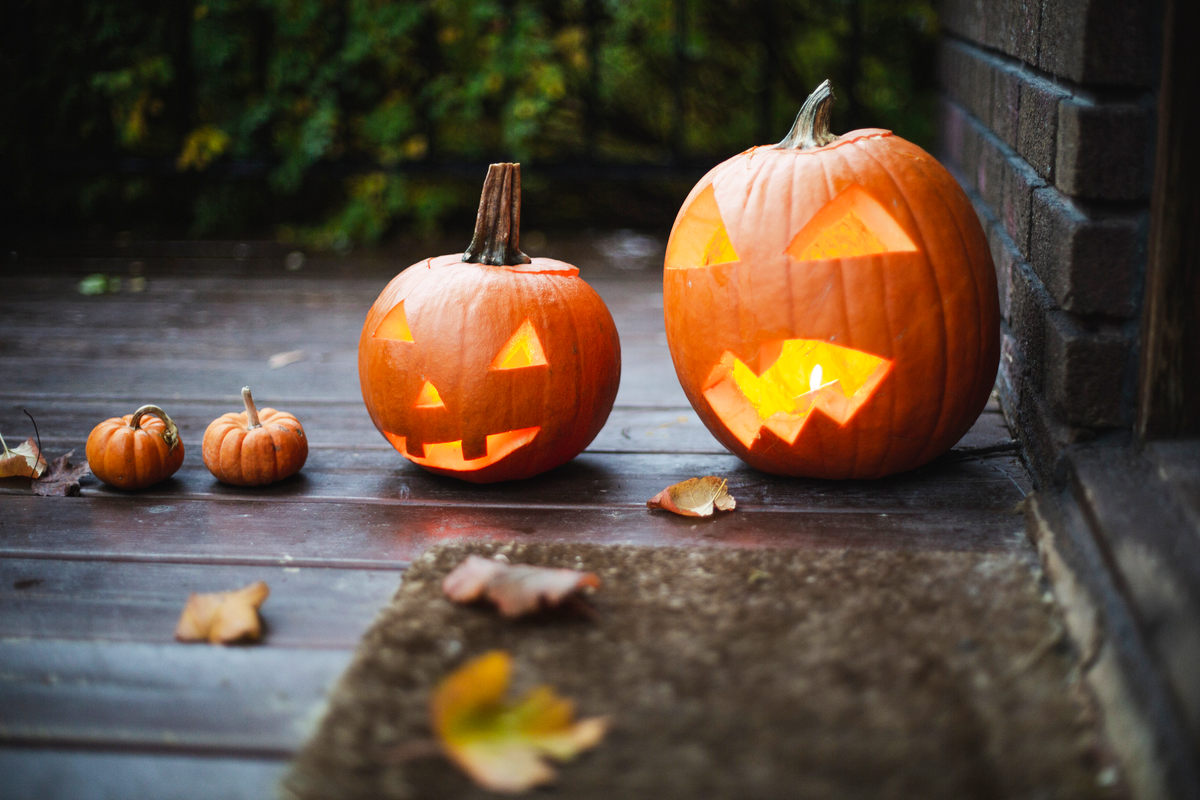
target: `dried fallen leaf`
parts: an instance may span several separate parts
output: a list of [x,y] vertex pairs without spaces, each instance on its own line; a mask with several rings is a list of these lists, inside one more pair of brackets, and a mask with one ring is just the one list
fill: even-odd
[[41,477],[32,482],[32,488],[35,495],[46,496],[79,496],[81,492],[80,483],[81,478],[91,473],[87,462],[72,466],[69,459],[75,451],[70,451],[51,462],[46,472]]
[[232,592],[207,594],[191,594],[178,622],[174,635],[177,640],[186,642],[205,641],[224,644],[245,640],[257,640],[261,635],[261,623],[257,610],[269,595],[269,586],[264,582],[260,581]]
[[269,357],[268,362],[268,368],[273,370],[282,368],[294,363],[303,361],[307,359],[307,352],[304,350],[295,350],[277,353]]
[[37,478],[43,474],[47,468],[47,464],[39,449],[33,439],[29,438],[24,444],[10,450],[0,435],[0,478],[17,477]]
[[507,652],[496,650],[472,660],[442,680],[434,693],[431,704],[432,725],[445,753],[482,787],[490,791],[515,794],[554,780],[555,772],[545,761],[546,757],[566,761],[599,743],[609,727],[609,717],[595,717],[574,721],[574,703],[559,696],[549,685],[535,688],[517,703],[510,705],[503,702],[512,672],[512,658]]
[[713,514],[714,508],[725,511],[732,511],[736,506],[736,501],[727,491],[727,480],[713,475],[700,478],[692,478],[673,485],[662,491],[646,503],[649,508],[666,510],[684,516],[709,516]]
[[502,615],[509,618],[516,618],[543,608],[556,606],[586,587],[598,588],[601,582],[595,574],[573,570],[520,564],[512,565],[471,555],[445,577],[442,589],[450,599],[459,603],[469,603],[485,597],[495,603]]

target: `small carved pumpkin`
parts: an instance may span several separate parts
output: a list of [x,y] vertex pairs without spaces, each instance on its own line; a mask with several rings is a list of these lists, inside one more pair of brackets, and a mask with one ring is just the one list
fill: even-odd
[[306,462],[309,447],[302,426],[293,415],[270,408],[257,410],[248,386],[241,390],[246,411],[226,413],[212,422],[205,431],[202,447],[203,463],[220,482],[240,486],[260,486],[284,479],[298,472]]
[[184,447],[175,424],[165,411],[154,405],[143,405],[131,415],[106,420],[95,427],[89,436],[86,445],[87,460],[93,474],[107,484],[116,488],[132,490],[145,488],[168,478],[178,470],[184,460]]
[[827,81],[807,101],[788,137],[777,146],[755,147],[717,166],[694,187],[676,219],[667,248],[664,278],[664,310],[668,343],[681,384],[704,423],[726,447],[755,467],[772,473],[831,478],[873,478],[917,467],[949,449],[970,428],[985,405],[996,376],[999,356],[999,314],[995,273],[985,236],[966,195],[947,171],[922,149],[884,130],[866,129],[835,137],[827,128],[833,95]]
[[603,301],[570,264],[546,258],[530,258],[519,251],[520,177],[518,164],[492,164],[485,183],[473,240],[466,253],[431,258],[409,267],[387,285],[367,315],[359,344],[359,373],[364,402],[377,428],[403,456],[427,470],[478,483],[529,477],[564,463],[583,450],[599,432],[612,408],[620,377],[620,349],[615,325]]

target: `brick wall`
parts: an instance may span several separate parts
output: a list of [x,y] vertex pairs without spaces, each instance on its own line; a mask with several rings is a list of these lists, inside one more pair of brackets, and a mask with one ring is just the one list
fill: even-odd
[[1056,479],[1060,455],[1068,444],[1129,431],[1134,413],[1137,350],[1152,168],[1154,94],[1158,76],[1157,7],[1153,0],[945,0],[942,9],[940,155],[969,193],[987,233],[998,275],[1002,318],[1002,355],[998,387],[1002,406],[1040,481]]

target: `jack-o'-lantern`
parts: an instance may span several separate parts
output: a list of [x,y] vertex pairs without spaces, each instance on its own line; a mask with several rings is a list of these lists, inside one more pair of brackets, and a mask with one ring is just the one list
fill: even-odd
[[529,258],[519,250],[520,176],[518,164],[492,164],[485,183],[472,244],[465,253],[431,258],[407,268],[387,285],[368,314],[359,343],[359,374],[365,404],[377,428],[403,456],[427,470],[478,483],[529,477],[571,460],[593,440],[611,411],[620,378],[620,346],[612,316],[598,294],[580,278],[576,266],[548,258]]
[[863,129],[837,137],[828,130],[833,96],[827,80],[806,102],[788,136],[779,145],[754,147],[713,168],[691,192],[674,223],[665,258],[664,305],[667,338],[679,379],[698,415],[725,446],[754,467],[773,473],[826,478],[874,478],[917,467],[951,448],[978,418],[993,386],[999,359],[999,315],[995,271],[984,234],[966,195],[947,171],[925,151],[885,130]]

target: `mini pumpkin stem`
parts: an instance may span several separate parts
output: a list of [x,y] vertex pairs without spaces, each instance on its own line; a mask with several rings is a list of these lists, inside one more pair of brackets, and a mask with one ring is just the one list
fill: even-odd
[[246,386],[241,389],[242,396],[248,417],[249,425],[248,429],[253,429],[261,427],[261,425],[257,409],[252,398],[250,387]]
[[135,430],[139,428],[142,417],[148,415],[157,416],[165,423],[165,429],[161,437],[169,444],[169,450],[174,450],[179,443],[179,432],[177,426],[166,412],[156,405],[148,404],[137,409],[132,416],[129,426]]
[[829,80],[824,80],[808,98],[799,112],[789,133],[777,146],[778,149],[790,149],[809,150],[832,143],[840,137],[830,132],[830,122],[832,106],[835,99]]
[[521,202],[520,169],[519,163],[497,163],[490,165],[483,188],[472,242],[463,255],[463,262],[484,264],[494,266],[510,266],[530,263],[531,259],[519,250],[519,233]]

